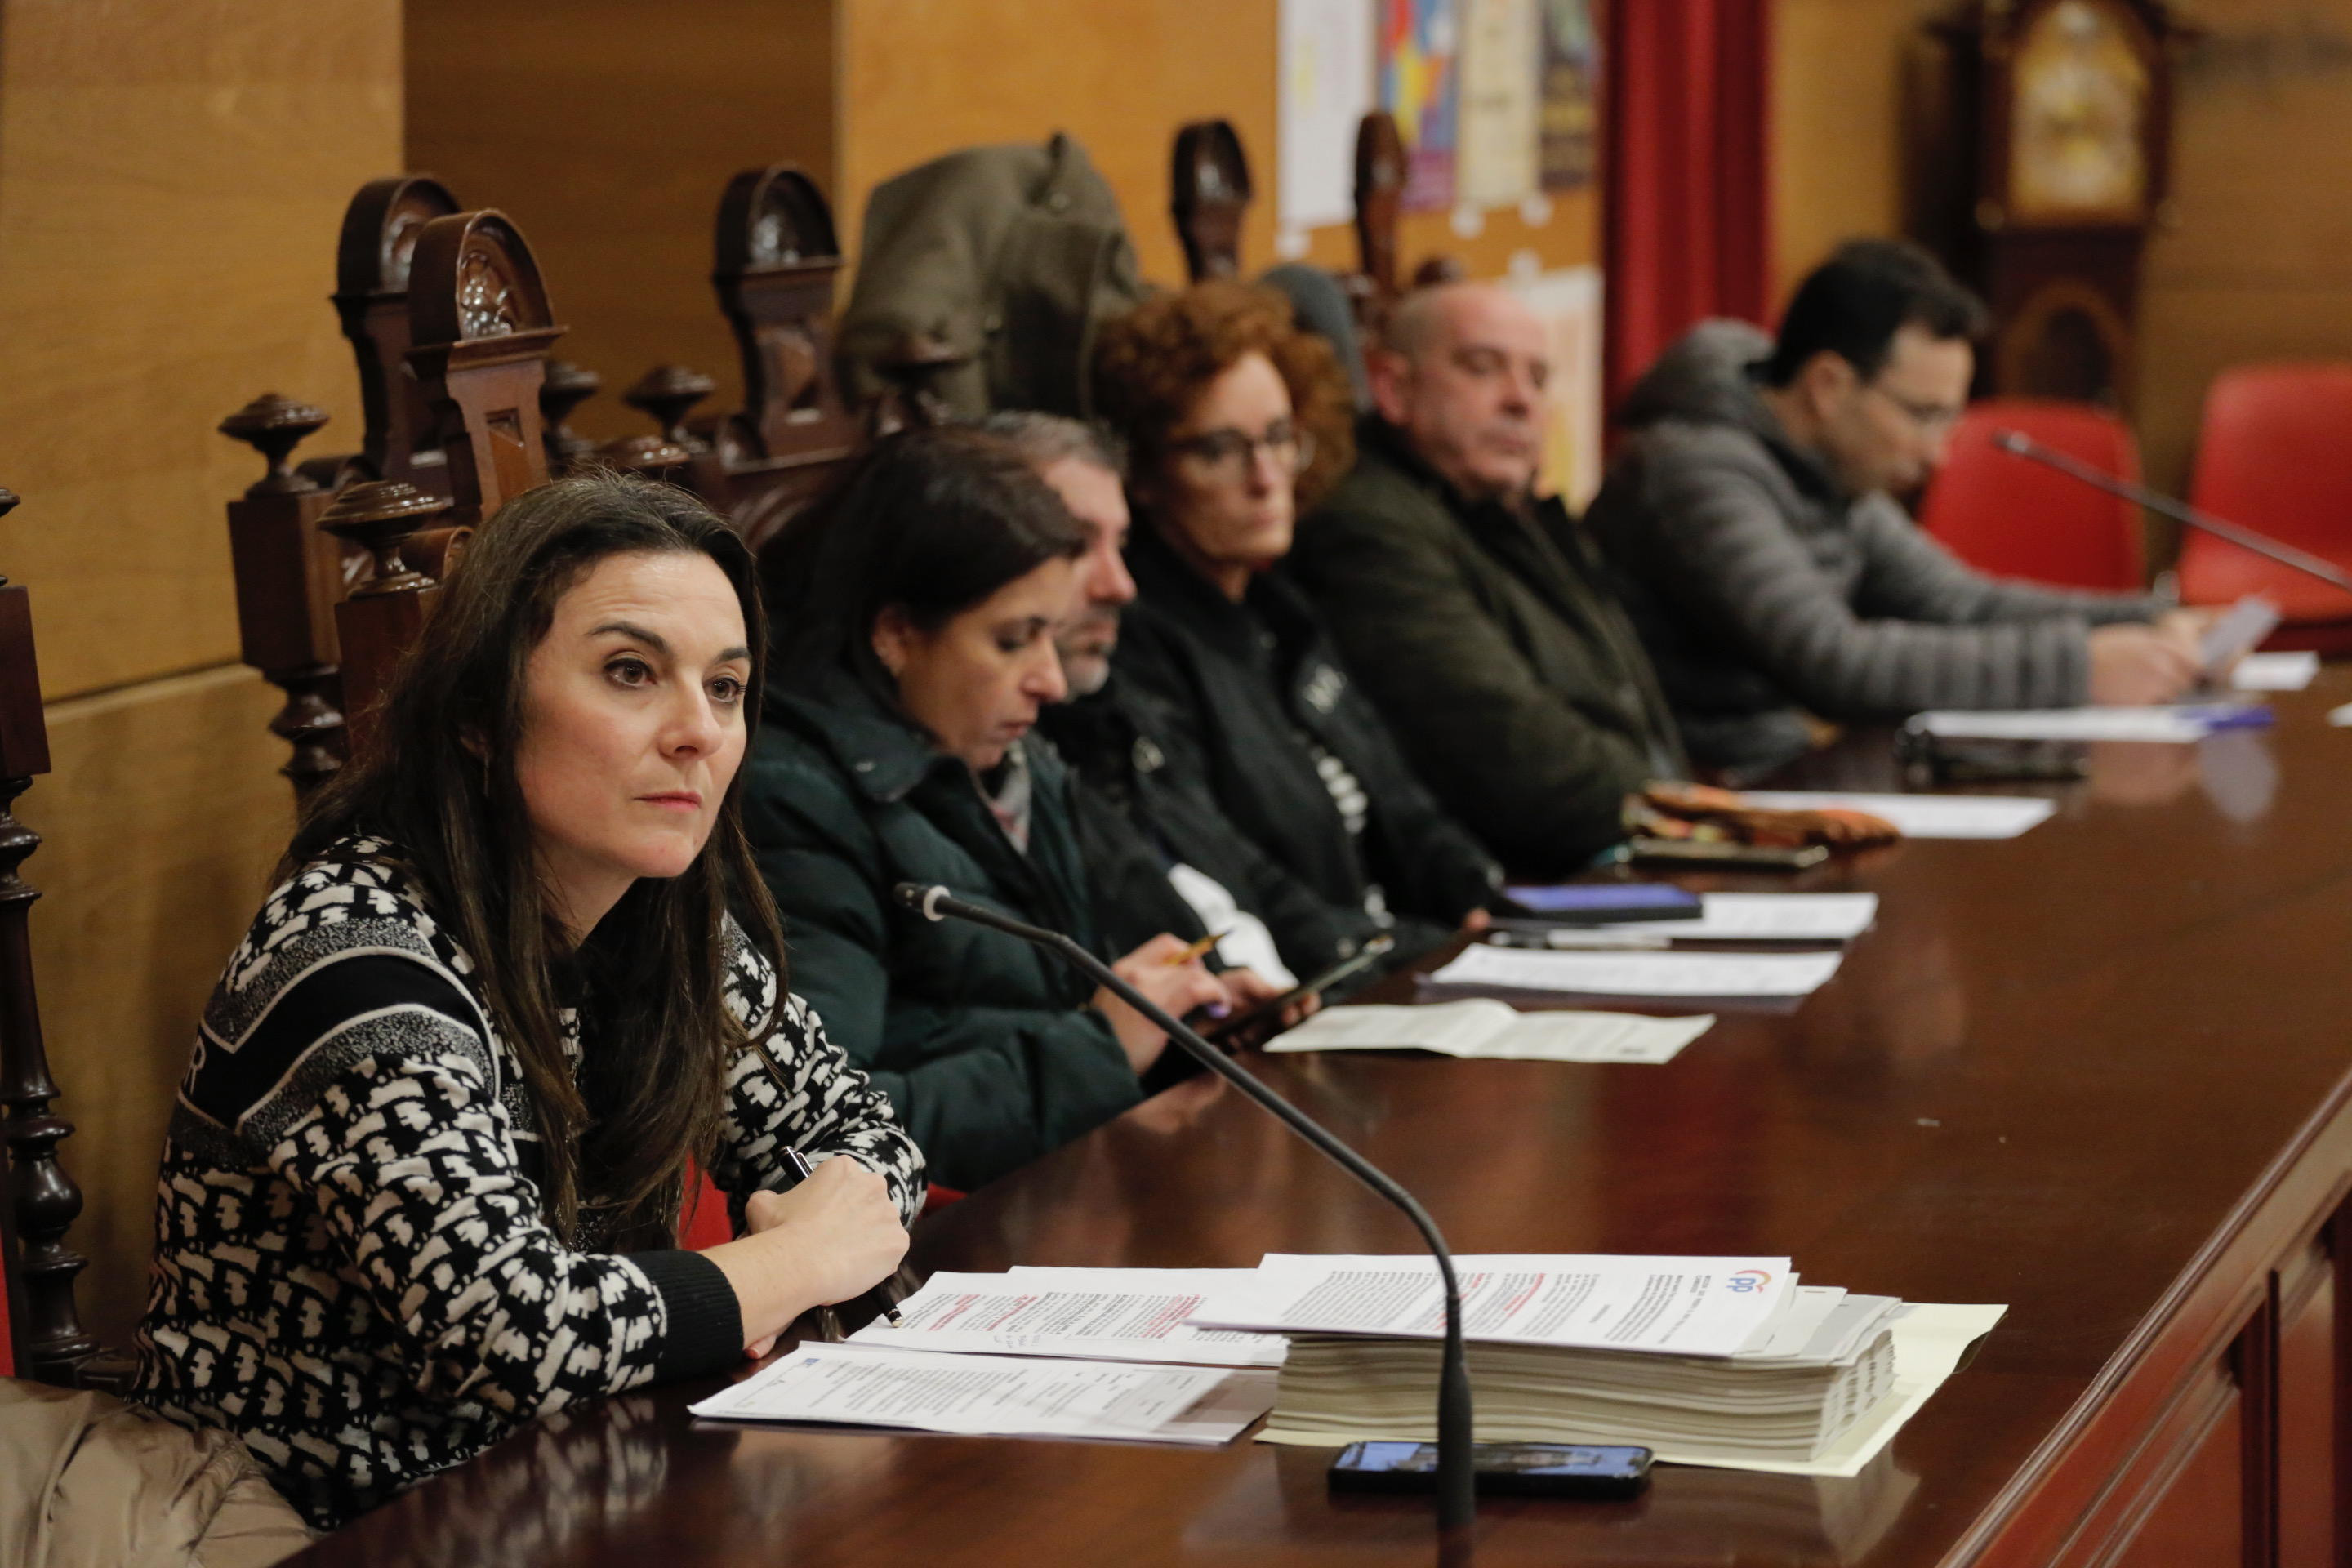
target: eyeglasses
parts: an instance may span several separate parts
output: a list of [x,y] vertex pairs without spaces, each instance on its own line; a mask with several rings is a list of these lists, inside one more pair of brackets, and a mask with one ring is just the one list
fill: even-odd
[[1254,469],[1261,448],[1272,458],[1277,470],[1294,479],[1310,464],[1315,448],[1312,435],[1285,419],[1269,426],[1262,436],[1253,437],[1234,428],[1222,428],[1170,443],[1169,452],[1202,479],[1223,483],[1244,482]]
[[1899,411],[1925,435],[1933,436],[1949,432],[1966,411],[1962,408],[1937,404],[1921,404],[1904,398],[1874,381],[1864,383],[1865,390],[1876,393]]

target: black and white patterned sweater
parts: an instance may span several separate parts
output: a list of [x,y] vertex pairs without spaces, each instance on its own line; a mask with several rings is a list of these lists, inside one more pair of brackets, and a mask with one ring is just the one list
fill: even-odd
[[[389,844],[348,837],[272,893],[230,962],[207,1006],[162,1161],[156,1249],[134,1396],[174,1420],[236,1431],[289,1500],[326,1528],[478,1451],[521,1424],[584,1398],[723,1369],[742,1352],[740,1312],[723,1274],[698,1253],[671,1250],[614,1256],[567,1247],[541,1219],[538,1134],[515,1058],[489,1023],[471,980],[473,962],[436,923]],[[782,1150],[850,1154],[883,1174],[909,1222],[921,1204],[921,1157],[882,1096],[832,1043],[801,999],[786,994],[767,1065],[747,1049],[729,1072],[725,1144],[709,1173],[737,1201],[781,1173]],[[772,964],[735,931],[727,1003],[755,1035],[780,1001]],[[579,1024],[566,1016],[567,1044],[579,1068]]]

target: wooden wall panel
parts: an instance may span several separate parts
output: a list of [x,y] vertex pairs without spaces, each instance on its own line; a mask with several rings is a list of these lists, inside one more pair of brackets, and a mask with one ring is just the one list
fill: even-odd
[[[967,0],[843,0],[841,29],[841,201],[845,242],[853,246],[866,192],[887,176],[961,146],[1003,142],[1041,142],[1057,129],[1079,139],[1116,190],[1148,278],[1181,282],[1184,268],[1168,214],[1171,145],[1176,127],[1190,120],[1223,116],[1234,122],[1251,157],[1256,195],[1244,237],[1244,268],[1253,272],[1275,261],[1276,11],[1270,0],[1029,0],[1016,7],[975,5]],[[1400,247],[1405,268],[1437,250],[1459,256],[1479,275],[1498,275],[1525,249],[1545,268],[1586,264],[1597,258],[1596,205],[1588,190],[1556,200],[1545,224],[1531,227],[1514,211],[1492,211],[1475,238],[1457,237],[1444,214],[1409,218]],[[1328,266],[1354,266],[1352,234],[1338,226],[1313,233],[1308,258]]]
[[834,185],[833,0],[702,0],[682,6],[633,0],[407,0],[406,166],[440,174],[464,203],[500,207],[518,221],[544,268],[558,320],[572,328],[555,353],[601,374],[606,387],[572,420],[581,433],[604,437],[650,430],[617,395],[656,363],[680,362],[717,377],[720,389],[703,409],[740,406],[738,359],[710,287],[713,224],[719,195],[737,169],[776,161],[802,163],[830,194]]
[[[143,1299],[156,1167],[174,1087],[185,1068],[201,1005],[254,912],[292,826],[291,791],[277,773],[285,748],[261,728],[280,699],[254,674],[234,666],[52,705],[47,715],[54,769],[22,797],[17,815],[45,839],[23,873],[44,895],[31,915],[37,973],[52,1068],[63,1091],[58,1108],[79,1129],[63,1153],[87,1200],[72,1240],[91,1261],[80,1295],[86,1320],[112,1345],[125,1344]],[[46,595],[35,590],[35,617],[45,642],[58,619]]]
[[213,432],[220,417],[269,387],[321,403],[337,418],[330,436],[355,439],[359,408],[348,360],[328,304],[339,212],[353,187],[398,162],[398,0],[5,0],[0,31],[0,479],[28,503],[0,526],[0,569],[39,592],[42,674],[52,699],[235,658],[236,645],[222,500],[259,473],[249,452]]
[[2151,481],[2171,489],[2186,488],[2204,392],[2215,373],[2231,364],[2261,359],[2352,359],[2352,206],[2337,194],[2352,187],[2352,0],[2235,0],[2195,11],[2210,34],[2189,55],[2181,72],[2174,169],[2174,221],[2159,231],[2147,257],[2143,315],[2146,345],[2140,374],[2140,420]]
[[1776,298],[1784,299],[1804,274],[1846,237],[1896,233],[1901,227],[1900,64],[1906,40],[1923,19],[1946,8],[1940,0],[1778,0],[1774,12],[1772,80],[1772,218]]

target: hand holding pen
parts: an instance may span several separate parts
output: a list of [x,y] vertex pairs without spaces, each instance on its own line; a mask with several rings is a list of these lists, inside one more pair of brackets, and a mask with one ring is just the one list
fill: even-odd
[[[798,1150],[785,1148],[779,1156],[783,1165],[745,1205],[749,1234],[764,1234],[787,1225],[806,1228],[807,1244],[793,1249],[807,1293],[799,1297],[816,1316],[816,1338],[837,1341],[841,1330],[832,1303],[868,1303],[876,1311],[894,1314],[898,1300],[888,1274],[908,1244],[894,1205],[888,1205],[880,1179],[854,1159],[824,1162],[842,1170],[821,1170]],[[755,1360],[772,1348],[773,1336],[749,1347]],[[882,1281],[861,1292],[854,1286],[877,1278]],[[877,1205],[887,1210],[887,1222],[877,1216]]]

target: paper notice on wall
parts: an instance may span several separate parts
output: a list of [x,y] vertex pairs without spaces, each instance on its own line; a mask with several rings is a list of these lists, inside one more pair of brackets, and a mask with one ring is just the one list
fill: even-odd
[[1538,174],[1539,107],[1537,68],[1540,31],[1536,0],[1460,0],[1464,16],[1457,160],[1457,203],[1484,207],[1511,205],[1536,193]]
[[1590,0],[1538,0],[1542,48],[1539,79],[1539,183],[1545,190],[1572,189],[1591,184],[1596,164],[1598,50]]
[[1393,115],[1408,154],[1406,183],[1401,205],[1408,212],[1446,212],[1456,204],[1456,156],[1460,82],[1458,0],[1377,0],[1380,9],[1378,41],[1380,104]]
[[1278,227],[1286,232],[1349,222],[1354,215],[1354,152],[1360,122],[1374,105],[1375,45],[1371,0],[1280,0],[1277,177]]
[[1602,277],[1597,267],[1559,269],[1508,283],[1544,323],[1549,361],[1549,408],[1538,487],[1543,493],[1559,495],[1572,510],[1582,511],[1599,489],[1603,475],[1602,432]]

